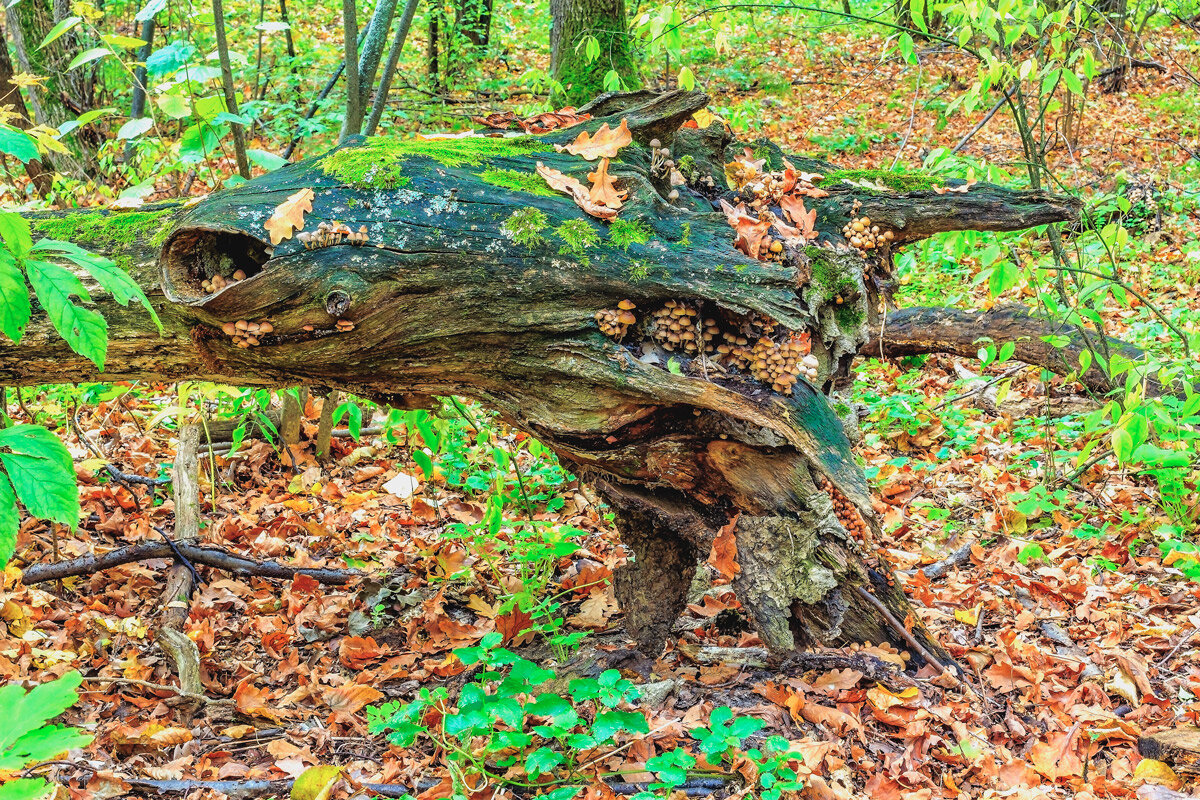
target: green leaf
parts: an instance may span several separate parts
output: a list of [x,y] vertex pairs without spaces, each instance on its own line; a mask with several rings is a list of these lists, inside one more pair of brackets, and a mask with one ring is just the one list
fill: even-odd
[[1132,454],[1134,447],[1133,439],[1129,432],[1123,428],[1117,427],[1112,430],[1111,435],[1111,445],[1115,455],[1119,463],[1123,464],[1127,462]]
[[78,277],[68,270],[56,264],[44,261],[30,259],[25,264],[28,278],[39,301],[45,309],[54,327],[74,351],[90,359],[102,372],[107,348],[107,324],[101,315],[94,311],[75,305],[71,300],[72,296],[90,299]]
[[694,73],[690,68],[686,66],[680,69],[678,76],[678,85],[680,89],[689,91],[695,88],[696,83]]
[[79,517],[79,503],[74,473],[69,452],[53,434],[37,425],[21,425],[0,431],[0,448],[7,448],[12,452],[0,452],[0,464],[4,467],[16,496],[33,516],[65,523],[73,529],[77,526]]
[[30,250],[33,243],[30,223],[17,213],[0,211],[0,237],[15,258],[23,258]]
[[1084,93],[1083,87],[1077,75],[1072,70],[1064,69],[1062,75],[1065,83],[1070,91],[1081,97]]
[[0,152],[18,159],[22,164],[39,159],[39,155],[34,139],[22,131],[0,124]]
[[571,800],[577,796],[582,787],[576,786],[567,786],[555,789],[541,796],[547,800]]
[[411,452],[411,456],[413,460],[421,469],[426,481],[430,479],[433,473],[433,465],[432,458],[423,450],[414,448]]
[[77,16],[72,16],[64,19],[53,27],[47,34],[38,47],[39,50],[43,49],[68,32],[82,22],[82,18]]
[[135,49],[141,47],[147,43],[140,38],[127,36],[118,34],[101,34],[100,39],[110,46],[128,49]]
[[246,151],[249,162],[264,169],[271,171],[278,169],[291,163],[287,160],[278,155],[265,150],[252,148]]
[[0,800],[47,800],[55,795],[56,789],[43,780],[25,778],[12,780],[0,785]]
[[597,714],[592,729],[593,736],[600,742],[610,741],[618,733],[624,731],[632,733],[648,733],[649,729],[646,718],[641,712],[612,710]]
[[183,95],[172,93],[157,98],[156,102],[162,112],[169,117],[173,119],[182,119],[191,115],[191,107],[187,99]]
[[14,552],[18,534],[20,521],[16,499],[10,484],[6,476],[0,472],[0,568],[6,566]]
[[128,306],[132,300],[136,300],[147,310],[159,331],[162,332],[162,325],[152,305],[140,286],[110,259],[88,251],[72,243],[52,240],[41,240],[32,248],[32,252],[56,255],[69,261],[86,270],[121,306]]
[[0,770],[17,770],[28,764],[49,760],[71,749],[82,747],[90,743],[93,737],[74,728],[61,725],[48,725],[29,732],[17,740],[7,749],[0,753]]
[[295,781],[290,791],[290,800],[328,800],[334,786],[340,779],[344,768],[334,765],[318,765],[306,769]]
[[113,54],[112,50],[108,48],[99,47],[89,49],[80,53],[71,60],[67,67],[67,71],[73,70],[88,63]]
[[129,120],[120,127],[117,136],[118,140],[133,140],[138,138],[154,127],[153,119],[149,117],[142,117]]
[[998,262],[993,268],[989,280],[989,292],[993,297],[998,296],[1014,286],[1019,278],[1020,270],[1015,263],[1006,260]]
[[46,722],[70,708],[78,700],[77,690],[82,680],[80,673],[72,671],[57,679],[40,684],[27,693],[20,684],[10,683],[0,688],[0,719],[4,719],[4,724],[0,729],[0,752],[6,752],[21,738],[43,726]]
[[31,305],[27,288],[23,276],[9,250],[0,250],[0,331],[15,343],[20,342],[31,315]]
[[549,773],[556,767],[563,763],[564,759],[562,754],[548,747],[543,746],[531,752],[528,756],[525,763],[526,771],[532,778],[540,775]]
[[916,64],[914,39],[906,32],[902,32],[899,37],[898,44],[900,52],[903,58],[908,64],[912,65]]

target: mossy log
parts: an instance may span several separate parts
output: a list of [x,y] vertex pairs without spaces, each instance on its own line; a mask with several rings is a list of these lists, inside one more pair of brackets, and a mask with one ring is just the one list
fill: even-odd
[[[129,214],[69,212],[38,221],[40,231],[112,253],[151,294],[166,331],[160,336],[143,315],[97,298],[111,330],[106,379],[209,379],[244,385],[325,385],[407,408],[453,393],[477,398],[550,446],[605,495],[633,557],[616,581],[629,629],[645,649],[657,651],[684,603],[693,570],[721,527],[734,526],[741,569],[734,586],[772,651],[851,642],[892,642],[922,658],[949,659],[926,633],[870,544],[880,537],[866,482],[825,392],[866,341],[889,251],[865,255],[847,245],[841,231],[856,205],[894,235],[894,245],[955,228],[1013,230],[1071,218],[1077,209],[1067,200],[977,184],[964,193],[938,194],[930,178],[911,177],[897,191],[887,174],[839,179],[832,165],[794,158],[797,168],[827,173],[827,197],[812,201],[820,237],[769,262],[749,258],[734,248],[734,231],[713,202],[727,191],[723,165],[746,147],[718,125],[702,130],[680,126],[708,101],[701,92],[680,93],[655,98],[607,96],[592,106],[611,115],[545,137],[354,141],[339,149],[179,208]],[[671,304],[690,308],[715,331],[770,340],[806,333],[818,366],[782,394],[712,354],[665,352],[655,314]],[[635,137],[609,170],[629,196],[616,222],[588,218],[569,198],[547,189],[534,172],[538,161],[584,180],[594,165],[551,146],[624,119]],[[34,324],[20,346],[0,345],[0,385],[100,379],[43,324]],[[323,221],[367,228],[368,243],[308,247],[297,237],[271,247],[263,224],[282,201],[306,187],[315,193],[304,239]],[[651,139],[659,139],[692,174],[674,203],[667,177],[652,168]],[[600,332],[596,316],[623,306],[636,318],[617,340]],[[237,320],[271,323],[247,348],[222,330]],[[765,169],[782,167],[783,153],[768,143],[753,143]],[[246,277],[212,292],[203,286],[239,271]]]

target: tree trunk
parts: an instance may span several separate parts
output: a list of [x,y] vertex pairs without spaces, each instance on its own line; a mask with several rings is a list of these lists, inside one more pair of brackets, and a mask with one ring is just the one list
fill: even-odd
[[[1070,201],[979,184],[966,193],[874,191],[840,179],[831,165],[796,158],[798,168],[825,170],[827,197],[810,201],[820,236],[811,247],[787,249],[779,261],[752,260],[733,247],[735,232],[712,204],[724,185],[724,163],[745,149],[717,126],[701,130],[678,127],[708,101],[700,92],[676,92],[627,109],[611,95],[596,106],[616,113],[546,137],[351,141],[334,151],[210,196],[193,207],[108,214],[109,230],[142,231],[141,237],[103,235],[105,212],[68,212],[37,221],[38,232],[95,246],[137,239],[114,255],[153,296],[165,329],[161,337],[142,314],[99,300],[110,330],[107,380],[200,378],[245,385],[334,386],[402,408],[427,403],[434,396],[459,394],[477,398],[554,449],[612,503],[621,534],[637,557],[616,582],[632,633],[646,649],[657,650],[682,604],[691,569],[721,528],[733,525],[742,569],[735,586],[772,650],[869,640],[948,658],[929,638],[871,544],[880,536],[866,484],[836,414],[820,388],[845,371],[868,336],[876,258],[847,247],[841,232],[858,200],[899,243],[960,226],[1007,231],[1071,218],[1078,210]],[[806,333],[818,365],[814,377],[779,393],[714,353],[669,352],[671,307],[692,309],[703,326],[765,346]],[[625,119],[635,137],[609,168],[630,196],[611,227],[585,216],[569,198],[549,190],[535,172],[537,162],[582,177],[597,166],[550,146]],[[0,344],[0,385],[96,380],[99,376],[39,319],[19,347]],[[323,235],[312,250],[295,237],[270,247],[263,224],[282,201],[306,187],[316,193],[303,238],[330,219],[368,230],[366,246]],[[651,139],[667,143],[694,179],[674,204],[664,175],[650,167]],[[597,325],[632,306],[634,319],[618,340]],[[200,285],[239,269],[248,277],[211,294]],[[272,325],[250,341],[235,329],[238,320]],[[783,158],[776,147],[755,143],[773,167]]]
[[[4,26],[0,26],[0,106],[11,106],[18,117],[15,121],[18,127],[24,129],[34,126],[30,116],[20,89],[13,83],[14,71],[7,45],[7,41],[3,30]],[[39,195],[45,197],[51,189],[53,173],[48,171],[40,160],[32,160],[23,165],[26,173]]]
[[[604,78],[611,71],[615,71],[628,89],[641,86],[640,74],[629,33],[624,0],[551,0],[552,27],[550,36],[552,76],[563,86],[565,103],[579,105],[605,90]],[[589,36],[595,38],[599,45],[599,58],[588,60],[584,41]]]
[[456,16],[455,30],[477,48],[486,48],[490,40],[490,30],[492,19],[494,0],[459,0],[455,6]]

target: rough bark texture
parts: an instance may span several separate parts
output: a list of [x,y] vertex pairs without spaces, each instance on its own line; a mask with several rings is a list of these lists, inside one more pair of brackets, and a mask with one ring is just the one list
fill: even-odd
[[[640,71],[632,50],[624,0],[551,0],[552,25],[550,38],[551,46],[551,74],[563,85],[566,102],[578,106],[603,91],[605,74],[614,69],[628,88],[640,85]],[[596,37],[600,50],[600,56],[591,62],[587,59],[583,41],[588,36]]]
[[[987,341],[998,345],[1008,342],[1015,343],[1014,359],[1064,375],[1078,373],[1082,352],[1089,350],[1105,355],[1117,354],[1133,362],[1141,361],[1147,355],[1139,347],[1090,331],[1086,342],[1075,328],[1035,314],[1022,306],[1004,305],[983,312],[939,307],[913,307],[890,312],[871,338],[860,350],[863,356],[892,358],[938,352],[973,358]],[[1077,379],[1092,391],[1104,394],[1116,388],[1108,374],[1094,361]],[[1154,376],[1146,376],[1147,394],[1156,397],[1167,391]],[[1047,342],[1044,337],[1063,337],[1071,341],[1059,349]]]
[[[813,201],[820,236],[811,247],[789,248],[779,262],[747,258],[733,247],[734,232],[712,202],[724,189],[723,164],[744,148],[720,128],[678,129],[707,99],[702,93],[676,93],[626,108],[630,98],[605,97],[592,107],[614,113],[585,124],[589,129],[626,120],[636,139],[609,168],[630,196],[612,225],[587,218],[569,198],[547,189],[534,170],[538,161],[584,180],[596,163],[553,150],[552,143],[575,139],[581,127],[537,139],[355,140],[338,150],[217,194],[188,209],[49,217],[36,224],[41,233],[102,248],[106,240],[93,230],[134,230],[107,240],[142,286],[162,285],[153,298],[166,329],[160,338],[142,314],[102,302],[112,333],[106,378],[211,379],[242,384],[334,386],[404,408],[452,393],[476,397],[553,448],[607,497],[635,560],[616,582],[632,633],[646,649],[657,649],[680,607],[697,557],[707,552],[717,531],[734,520],[742,568],[736,586],[772,650],[869,640],[908,648],[914,641],[944,660],[873,553],[869,539],[879,535],[863,473],[855,464],[838,416],[821,389],[846,370],[867,337],[879,256],[847,248],[841,233],[856,198],[901,242],[960,225],[1001,231],[1070,218],[1075,209],[1063,200],[979,185],[963,195],[864,187],[821,162],[797,160],[797,167],[825,170],[828,197]],[[653,313],[682,302],[725,331],[766,337],[807,334],[819,368],[783,395],[711,355],[670,354],[659,347]],[[0,384],[95,380],[95,371],[39,323],[17,349],[0,343]],[[369,230],[366,247],[343,242],[308,250],[295,237],[271,248],[262,225],[280,202],[305,187],[316,192],[304,237],[332,219]],[[665,175],[651,169],[647,142],[656,137],[717,186],[698,180],[671,204]],[[635,306],[636,321],[618,341],[599,331],[596,314],[623,303]],[[240,348],[221,328],[238,320],[272,323],[256,347]],[[830,484],[860,516],[860,542],[841,522],[825,489]],[[248,277],[210,294],[200,284],[239,269]],[[754,143],[769,168],[779,168],[783,155],[767,143]]]

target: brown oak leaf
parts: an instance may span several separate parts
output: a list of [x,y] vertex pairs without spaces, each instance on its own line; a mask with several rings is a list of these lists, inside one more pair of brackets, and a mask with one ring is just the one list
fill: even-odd
[[587,213],[592,216],[609,221],[616,218],[618,210],[596,203],[591,199],[589,190],[575,178],[538,162],[536,166],[537,171],[546,181],[548,185],[557,190],[570,194],[578,206]]
[[603,158],[595,171],[588,174],[588,178],[592,185],[588,198],[594,203],[606,206],[612,209],[620,209],[628,192],[619,191],[616,187],[614,179],[608,174],[608,170],[610,162],[608,158]]
[[744,204],[739,203],[736,208],[722,198],[720,202],[729,224],[736,229],[735,247],[748,256],[757,259],[762,241],[772,224],[773,216],[767,215],[765,219],[760,219],[748,213]]
[[818,234],[814,229],[816,218],[816,210],[807,210],[802,198],[791,194],[780,199],[780,207],[788,218],[796,225],[804,239],[815,239]]
[[586,131],[582,131],[574,141],[565,146],[555,145],[555,150],[580,156],[590,161],[599,158],[615,158],[620,149],[632,142],[632,136],[627,124],[627,120],[623,119],[616,129],[610,128],[608,124],[603,124],[593,136]]
[[304,215],[312,212],[313,191],[308,188],[304,188],[291,195],[284,201],[276,207],[271,216],[264,225],[265,229],[269,232],[271,244],[276,245],[285,240],[291,238],[294,230],[302,230],[304,226]]

